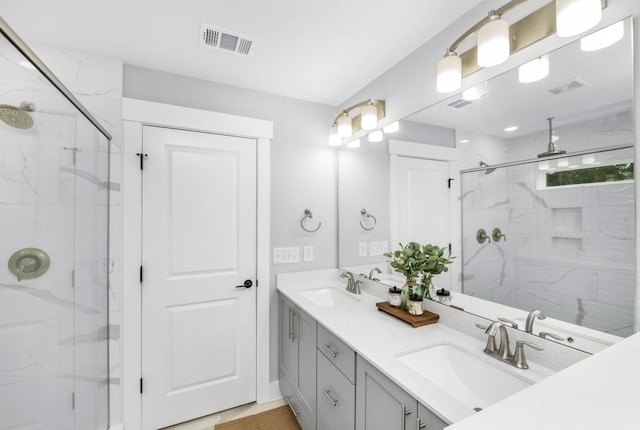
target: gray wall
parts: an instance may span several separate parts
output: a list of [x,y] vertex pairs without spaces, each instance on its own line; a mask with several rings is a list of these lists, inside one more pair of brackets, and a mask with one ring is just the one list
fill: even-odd
[[[314,248],[314,262],[301,262],[297,264],[271,265],[272,277],[269,281],[271,292],[271,327],[277,327],[276,273],[332,268],[337,266],[337,151],[328,146],[328,129],[336,114],[336,108],[328,106],[210,82],[129,65],[124,66],[124,97],[225,113],[274,121],[274,136],[271,147],[271,247],[300,247],[311,244]],[[274,328],[270,330],[270,347],[271,381],[278,379],[277,354],[278,330]],[[313,220],[322,222],[321,230],[312,234],[302,232],[299,223],[307,207],[313,212]]]

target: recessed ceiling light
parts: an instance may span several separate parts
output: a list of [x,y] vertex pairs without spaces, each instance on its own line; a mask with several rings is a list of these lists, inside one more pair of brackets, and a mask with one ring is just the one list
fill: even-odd
[[518,126],[509,126],[504,129],[505,132],[510,132],[518,130]]
[[464,139],[460,140],[460,143],[468,143],[469,141],[469,139]]

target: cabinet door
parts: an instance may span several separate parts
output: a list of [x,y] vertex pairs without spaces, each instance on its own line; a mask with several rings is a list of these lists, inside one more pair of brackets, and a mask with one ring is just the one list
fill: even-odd
[[442,430],[449,425],[442,420],[438,417],[426,407],[418,402],[418,416],[416,426],[416,430]]
[[280,331],[279,348],[279,365],[281,373],[288,379],[290,385],[294,385],[294,381],[296,354],[293,336],[294,320],[294,306],[286,299],[280,295],[279,326]]
[[301,407],[312,423],[311,428],[315,428],[316,404],[316,321],[298,308],[294,308],[293,314],[294,326],[293,335],[294,345],[296,349],[296,356],[294,386],[295,391],[302,403]]
[[417,419],[417,401],[362,358],[358,356],[357,361],[356,406],[356,430],[408,430],[413,428]]

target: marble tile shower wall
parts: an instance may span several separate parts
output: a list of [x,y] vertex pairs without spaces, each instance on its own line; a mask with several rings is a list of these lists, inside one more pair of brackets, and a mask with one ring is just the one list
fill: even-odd
[[[483,173],[464,174],[464,228],[466,237],[481,225],[489,234],[495,223],[507,235],[507,241],[479,245],[474,237],[464,240],[465,265],[464,270],[466,292],[482,297],[491,298],[522,309],[544,308],[549,316],[625,337],[633,332],[635,292],[635,215],[634,210],[635,188],[633,183],[620,183],[556,189],[539,189],[537,182],[539,173],[536,164],[495,170],[490,176]],[[633,143],[633,123],[630,111],[613,116],[559,129],[559,147],[569,152]],[[546,149],[547,132],[510,140],[508,146],[508,161],[534,158]],[[475,153],[476,159],[486,154]],[[473,153],[467,146],[464,152]]]
[[[106,428],[109,413],[106,408],[111,383],[111,413],[113,422],[120,422],[119,274],[119,244],[111,242],[111,258],[107,260],[107,203],[111,194],[111,221],[112,237],[119,237],[119,200],[121,129],[122,63],[32,44],[36,53],[114,137],[112,142],[111,185],[109,181],[107,141],[41,78],[18,81],[18,72],[7,67],[6,61],[16,66],[3,54],[3,72],[0,78],[0,95],[3,103],[18,105],[23,101],[32,101],[36,106],[33,128],[25,131],[3,126],[0,144],[0,222],[3,226],[3,245],[0,249],[0,261],[7,261],[13,252],[24,247],[36,245],[50,254],[51,266],[46,276],[20,283],[16,281],[3,285],[1,310],[2,324],[10,321],[23,327],[23,334],[3,329],[0,334],[1,360],[7,367],[0,370],[0,415],[13,421],[12,425],[35,418],[51,429]],[[71,397],[61,396],[47,402],[34,402],[35,388],[49,390],[56,384],[67,386],[75,395],[75,410],[71,409]],[[0,280],[12,279],[5,264],[0,264]],[[107,286],[106,272],[111,271],[111,284]],[[106,356],[108,343],[111,357]],[[107,325],[107,311],[111,324]]]

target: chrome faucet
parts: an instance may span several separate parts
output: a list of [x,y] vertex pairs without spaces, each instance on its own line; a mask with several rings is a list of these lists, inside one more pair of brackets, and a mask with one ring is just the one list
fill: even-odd
[[526,319],[525,328],[525,332],[533,334],[533,326],[535,319],[539,319],[542,320],[546,319],[546,316],[539,310],[532,310],[528,315]]
[[347,285],[346,290],[352,293],[357,294],[361,294],[360,286],[362,282],[362,281],[359,280],[355,280],[354,274],[348,271],[344,271],[340,276],[342,278],[347,278]]
[[368,279],[373,280],[380,280],[373,278],[374,271],[375,272],[381,274],[382,272],[378,267],[374,267],[370,272],[368,278]]
[[[520,369],[529,369],[524,352],[525,345],[537,350],[542,350],[543,348],[533,343],[525,341],[517,341],[515,352],[511,354],[507,329],[504,323],[499,321],[494,321],[487,327],[477,324],[476,327],[483,329],[488,336],[486,345],[484,350],[485,354],[516,367]],[[500,335],[500,345],[498,349],[495,337],[499,331]]]

